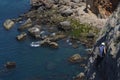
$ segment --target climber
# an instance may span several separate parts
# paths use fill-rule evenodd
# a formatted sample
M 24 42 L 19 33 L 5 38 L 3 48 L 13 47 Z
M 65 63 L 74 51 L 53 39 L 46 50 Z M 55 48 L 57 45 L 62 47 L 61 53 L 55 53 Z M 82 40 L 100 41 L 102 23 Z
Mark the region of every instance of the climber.
M 96 67 L 98 67 L 100 63 L 101 63 L 104 58 L 104 57 L 106 54 L 106 47 L 104 42 L 103 41 L 99 47 L 99 55 L 98 53 L 97 57 L 96 61 L 97 59 L 96 63 Z
M 100 57 L 104 57 L 106 53 L 106 47 L 104 42 L 103 41 L 99 47 L 99 53 L 100 51 L 99 55 Z

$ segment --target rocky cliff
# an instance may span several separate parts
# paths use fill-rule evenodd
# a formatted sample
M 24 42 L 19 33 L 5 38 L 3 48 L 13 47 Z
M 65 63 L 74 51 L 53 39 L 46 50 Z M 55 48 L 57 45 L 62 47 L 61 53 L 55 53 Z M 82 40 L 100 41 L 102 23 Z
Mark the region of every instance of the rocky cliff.
M 87 80 L 120 80 L 120 3 L 117 9 L 110 17 L 106 24 L 106 25 L 101 32 L 100 35 L 99 39 L 97 41 L 95 46 L 94 47 L 93 52 L 92 54 L 94 55 L 90 56 L 88 64 L 88 68 L 86 70 Z M 97 54 L 99 53 L 98 48 L 98 46 L 102 43 L 100 42 L 105 42 L 107 47 L 107 53 L 104 58 L 102 62 L 98 64 L 101 64 L 99 65 L 101 66 L 97 67 L 94 65 L 96 64 Z
M 94 13 L 99 15 L 97 16 L 103 17 L 101 18 L 105 18 L 109 16 L 110 16 L 110 15 L 116 8 L 119 2 L 119 0 L 86 0 L 86 5 L 87 3 L 86 7 L 88 7 L 89 4 L 90 8 L 90 10 Z

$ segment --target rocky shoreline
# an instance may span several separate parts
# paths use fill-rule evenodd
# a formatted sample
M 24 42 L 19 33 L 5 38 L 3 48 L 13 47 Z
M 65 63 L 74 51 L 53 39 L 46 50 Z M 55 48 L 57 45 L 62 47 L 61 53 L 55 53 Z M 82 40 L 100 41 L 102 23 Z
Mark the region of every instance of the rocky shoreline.
M 90 10 L 87 14 L 84 10 L 85 8 L 85 1 L 77 0 L 60 0 L 62 1 L 56 0 L 31 0 L 31 6 L 32 6 L 30 11 L 22 15 L 20 15 L 20 17 L 16 19 L 12 19 L 11 22 L 6 20 L 4 24 L 8 23 L 6 24 L 8 25 L 4 25 L 6 29 L 10 29 L 13 25 L 14 23 L 23 22 L 23 20 L 27 20 L 25 22 L 21 24 L 21 25 L 18 29 L 21 33 L 21 38 L 19 39 L 18 40 L 22 39 L 24 37 L 22 34 L 22 33 L 27 31 L 26 35 L 24 36 L 27 36 L 27 34 L 34 37 L 34 38 L 39 39 L 51 38 L 51 35 L 54 34 L 53 38 L 57 38 L 56 41 L 57 40 L 65 38 L 69 38 L 72 43 L 74 48 L 77 48 L 77 42 L 79 42 L 79 41 L 88 48 L 94 47 L 93 46 L 95 42 L 101 26 L 102 27 L 104 24 L 106 19 L 101 19 L 97 18 L 97 15 L 95 18 L 95 14 L 91 13 Z M 63 33 L 65 37 L 61 37 L 59 39 L 58 36 L 58 35 L 55 35 L 55 34 L 63 35 Z M 45 35 L 46 33 L 50 33 L 48 34 L 43 36 L 43 33 L 41 33 L 45 31 Z M 44 30 L 44 26 L 41 25 L 45 25 L 47 26 L 46 30 Z M 97 22 L 92 22 L 90 21 L 95 21 L 98 20 Z M 91 18 L 92 16 L 93 18 L 93 19 Z M 81 10 L 78 10 L 79 9 Z M 102 25 L 99 25 L 100 24 Z
M 59 48 L 59 44 L 56 42 L 62 39 L 66 39 L 66 42 L 72 43 L 69 45 L 72 45 L 73 48 L 78 48 L 79 43 L 80 44 L 82 44 L 87 48 L 92 48 L 95 43 L 98 36 L 100 30 L 104 25 L 106 21 L 106 19 L 101 19 L 99 18 L 88 9 L 86 13 L 86 10 L 85 12 L 86 4 L 84 0 L 31 0 L 31 7 L 30 11 L 19 16 L 18 18 L 14 19 L 7 19 L 4 23 L 4 27 L 8 30 L 13 27 L 14 24 L 17 23 L 21 23 L 21 26 L 19 26 L 18 31 L 21 33 L 16 36 L 16 37 L 18 41 L 20 41 L 24 39 L 26 39 L 27 36 L 31 36 L 33 38 L 39 41 L 36 46 L 38 46 L 38 44 L 44 46 L 48 46 L 54 48 Z M 86 60 L 86 58 L 82 58 L 79 54 L 76 54 L 74 55 L 67 60 L 71 62 L 72 63 L 79 63 L 85 60 Z M 84 73 L 80 73 L 75 79 L 75 80 L 84 79 L 85 76 Z M 84 63 L 82 66 L 85 68 L 86 67 Z

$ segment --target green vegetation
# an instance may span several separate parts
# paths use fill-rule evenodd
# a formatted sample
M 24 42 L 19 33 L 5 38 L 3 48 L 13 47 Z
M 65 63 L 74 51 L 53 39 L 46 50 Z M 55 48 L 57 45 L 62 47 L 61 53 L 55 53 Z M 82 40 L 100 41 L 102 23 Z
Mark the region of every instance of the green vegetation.
M 70 35 L 76 38 L 80 37 L 84 38 L 89 34 L 87 33 L 92 33 L 96 35 L 98 34 L 99 30 L 97 28 L 86 23 L 82 24 L 84 23 L 79 23 L 81 22 L 75 19 L 70 19 L 71 23 L 72 30 L 70 31 Z

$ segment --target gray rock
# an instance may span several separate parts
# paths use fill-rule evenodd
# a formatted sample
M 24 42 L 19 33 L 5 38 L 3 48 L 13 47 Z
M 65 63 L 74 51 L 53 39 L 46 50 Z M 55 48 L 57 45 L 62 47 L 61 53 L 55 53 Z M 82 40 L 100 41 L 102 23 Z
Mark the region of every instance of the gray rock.
M 4 24 L 5 29 L 10 30 L 8 29 L 12 28 L 15 23 L 10 19 L 8 19 L 4 22 L 3 26 Z
M 66 30 L 70 30 L 71 28 L 71 26 L 70 21 L 62 21 L 64 22 L 60 22 L 59 29 L 62 29 L 66 31 Z
M 69 8 L 63 11 L 61 11 L 61 15 L 64 16 L 71 16 L 73 14 L 73 10 Z

